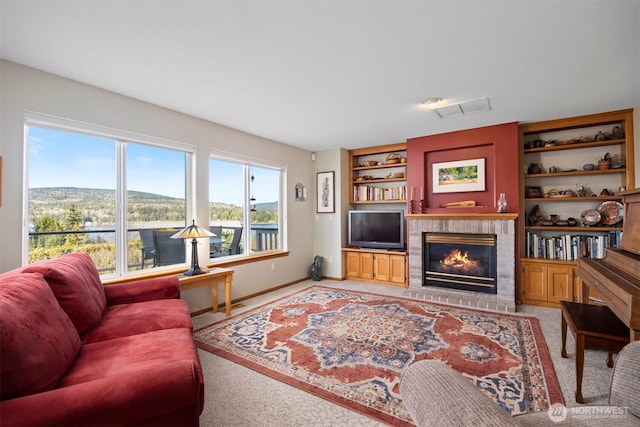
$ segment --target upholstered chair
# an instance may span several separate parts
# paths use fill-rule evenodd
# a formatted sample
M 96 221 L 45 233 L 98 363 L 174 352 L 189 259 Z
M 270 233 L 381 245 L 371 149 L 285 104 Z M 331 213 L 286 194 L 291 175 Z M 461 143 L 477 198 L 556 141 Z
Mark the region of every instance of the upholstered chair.
M 607 427 L 640 425 L 640 341 L 634 341 L 623 348 L 616 360 L 610 388 L 609 405 L 591 406 L 583 405 L 554 412 L 553 420 L 548 411 L 523 414 L 512 417 L 462 375 L 441 361 L 431 360 L 423 360 L 410 365 L 403 373 L 400 385 L 400 393 L 403 401 L 418 427 L 509 426 L 598 426 Z

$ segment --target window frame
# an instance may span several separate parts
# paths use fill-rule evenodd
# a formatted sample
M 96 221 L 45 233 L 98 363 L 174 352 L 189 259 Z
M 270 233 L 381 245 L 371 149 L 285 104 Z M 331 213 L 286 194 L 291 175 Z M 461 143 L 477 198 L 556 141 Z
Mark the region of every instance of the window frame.
M 286 164 L 229 152 L 220 150 L 209 150 L 207 162 L 208 171 L 207 178 L 209 183 L 211 179 L 210 160 L 216 160 L 239 164 L 243 166 L 244 181 L 243 186 L 243 223 L 250 227 L 251 192 L 250 171 L 251 167 L 257 167 L 279 171 L 278 188 L 278 222 L 279 248 L 274 250 L 267 250 L 253 253 L 249 251 L 250 245 L 251 233 L 242 233 L 242 239 L 243 253 L 216 258 L 210 258 L 209 262 L 213 265 L 242 263 L 253 258 L 261 259 L 274 255 L 278 256 L 288 253 L 287 222 L 286 208 L 287 204 L 286 195 L 287 173 Z M 207 201 L 207 213 L 212 200 Z
M 196 147 L 192 144 L 185 143 L 84 122 L 33 112 L 24 112 L 23 147 L 23 171 L 22 244 L 21 256 L 23 265 L 27 265 L 29 261 L 29 158 L 29 127 L 36 127 L 106 139 L 114 140 L 116 154 L 116 192 L 115 233 L 116 259 L 114 273 L 100 276 L 104 279 L 139 275 L 140 271 L 128 271 L 126 248 L 128 231 L 126 226 L 127 222 L 127 167 L 126 148 L 127 144 L 137 144 L 183 152 L 185 156 L 185 227 L 189 222 L 189 218 L 195 218 L 195 188 L 194 181 Z M 187 265 L 190 259 L 190 250 L 185 246 L 185 264 L 179 264 L 163 267 L 155 267 L 154 271 L 174 269 L 178 266 Z

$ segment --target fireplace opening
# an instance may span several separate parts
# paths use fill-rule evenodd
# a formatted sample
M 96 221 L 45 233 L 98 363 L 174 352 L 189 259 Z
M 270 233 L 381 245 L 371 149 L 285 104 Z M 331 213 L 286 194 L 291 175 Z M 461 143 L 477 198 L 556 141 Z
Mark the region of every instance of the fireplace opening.
M 497 290 L 497 264 L 496 235 L 486 234 L 437 233 L 428 232 L 423 234 L 423 261 L 424 271 L 423 286 L 433 286 L 496 294 Z

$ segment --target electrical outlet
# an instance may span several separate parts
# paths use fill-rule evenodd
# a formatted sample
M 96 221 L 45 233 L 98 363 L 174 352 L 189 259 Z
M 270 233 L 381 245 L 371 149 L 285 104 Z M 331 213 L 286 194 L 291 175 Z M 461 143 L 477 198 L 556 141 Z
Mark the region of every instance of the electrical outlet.
M 275 263 L 271 263 L 271 271 L 275 271 L 276 269 L 276 265 Z
M 331 263 L 333 262 L 333 257 L 331 256 L 328 257 L 328 262 Z

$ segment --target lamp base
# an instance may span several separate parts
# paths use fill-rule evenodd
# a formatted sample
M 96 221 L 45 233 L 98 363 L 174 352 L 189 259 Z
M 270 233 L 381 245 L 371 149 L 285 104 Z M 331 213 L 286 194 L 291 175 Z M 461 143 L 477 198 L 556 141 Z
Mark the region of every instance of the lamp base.
M 199 266 L 194 266 L 184 273 L 182 274 L 185 276 L 190 276 L 204 274 L 208 272 L 201 270 Z

